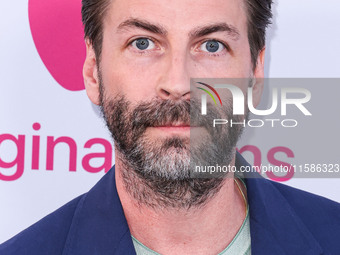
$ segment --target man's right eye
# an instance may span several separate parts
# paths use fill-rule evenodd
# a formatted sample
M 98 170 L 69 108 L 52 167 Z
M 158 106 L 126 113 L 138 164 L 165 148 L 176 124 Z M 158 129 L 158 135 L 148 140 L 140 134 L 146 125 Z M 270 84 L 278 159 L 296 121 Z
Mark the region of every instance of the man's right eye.
M 135 40 L 134 40 L 131 45 L 135 48 L 139 50 L 151 50 L 155 48 L 155 45 L 153 41 L 147 38 L 139 38 Z

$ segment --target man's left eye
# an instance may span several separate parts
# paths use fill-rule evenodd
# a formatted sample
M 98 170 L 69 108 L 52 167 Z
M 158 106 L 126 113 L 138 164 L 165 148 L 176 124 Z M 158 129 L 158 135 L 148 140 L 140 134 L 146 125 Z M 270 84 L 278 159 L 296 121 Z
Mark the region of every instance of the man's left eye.
M 138 38 L 132 42 L 132 46 L 137 49 L 142 51 L 145 50 L 151 50 L 155 48 L 155 45 L 153 41 L 147 38 Z
M 213 53 L 218 53 L 225 49 L 225 46 L 221 43 L 215 40 L 209 40 L 205 42 L 200 46 L 200 48 L 201 50 L 206 52 Z

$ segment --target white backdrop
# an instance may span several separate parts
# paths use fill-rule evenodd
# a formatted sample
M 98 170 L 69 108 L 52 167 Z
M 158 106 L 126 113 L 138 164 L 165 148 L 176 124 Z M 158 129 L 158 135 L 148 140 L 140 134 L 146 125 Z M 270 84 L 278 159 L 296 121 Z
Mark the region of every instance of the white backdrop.
M 80 66 L 73 61 L 75 55 L 78 62 L 83 60 L 77 53 L 84 54 L 82 47 L 65 57 L 62 54 L 64 46 L 78 43 L 79 38 L 73 40 L 61 35 L 64 45 L 56 39 L 49 40 L 44 33 L 58 35 L 60 29 L 70 33 L 79 28 L 62 22 L 62 10 L 72 1 L 68 0 L 42 0 L 30 1 L 30 16 L 28 1 L 20 0 L 14 6 L 13 1 L 2 1 L 0 13 L 0 158 L 2 162 L 0 166 L 0 243 L 27 227 L 73 198 L 89 190 L 105 172 L 102 168 L 98 173 L 91 173 L 91 167 L 100 167 L 103 163 L 103 159 L 91 160 L 88 167 L 81 164 L 89 153 L 101 153 L 106 152 L 105 156 L 114 159 L 110 155 L 112 148 L 104 147 L 111 139 L 98 113 L 98 109 L 90 103 L 84 90 L 74 91 L 63 88 L 60 84 L 67 86 L 70 82 L 59 77 L 72 77 L 66 72 L 74 69 L 67 67 L 53 70 L 53 63 Z M 274 5 L 274 22 L 268 35 L 266 62 L 266 77 L 324 77 L 340 77 L 340 18 L 339 14 L 340 2 L 336 0 L 282 0 Z M 340 179 L 291 179 L 287 184 L 318 194 L 340 202 Z M 67 145 L 61 143 L 55 146 L 53 167 L 51 158 L 47 161 L 48 141 L 62 137 L 72 144 L 72 162 L 77 162 L 75 171 L 69 171 L 70 153 Z M 50 23 L 43 21 L 37 23 L 37 19 L 43 19 L 44 15 L 37 15 L 39 8 L 46 11 L 46 6 L 42 7 L 44 3 L 53 3 L 50 8 L 56 16 L 44 13 L 59 23 L 57 30 Z M 260 135 L 254 135 L 248 143 L 259 145 L 263 144 Z M 103 140 L 94 140 L 95 144 L 85 149 L 85 144 L 95 137 Z M 334 133 L 331 140 L 339 141 L 339 135 Z M 80 0 L 74 0 L 75 4 L 70 10 L 79 6 Z M 334 87 L 334 94 L 340 94 L 340 87 Z M 41 128 L 33 127 L 33 123 L 39 123 Z M 309 145 L 295 143 L 296 147 Z M 79 74 L 75 74 L 75 80 L 79 81 Z M 47 170 L 46 163 L 54 170 Z M 14 162 L 12 166 L 3 162 Z

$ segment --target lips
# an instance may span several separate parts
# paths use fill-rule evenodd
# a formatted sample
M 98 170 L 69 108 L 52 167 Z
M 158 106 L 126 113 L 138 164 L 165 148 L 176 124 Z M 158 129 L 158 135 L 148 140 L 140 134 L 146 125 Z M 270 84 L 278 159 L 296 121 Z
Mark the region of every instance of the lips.
M 154 128 L 167 132 L 172 132 L 170 133 L 176 132 L 174 133 L 180 132 L 180 133 L 184 132 L 188 132 L 192 128 L 189 124 L 181 122 L 177 122 L 173 123 L 168 123 L 154 126 Z

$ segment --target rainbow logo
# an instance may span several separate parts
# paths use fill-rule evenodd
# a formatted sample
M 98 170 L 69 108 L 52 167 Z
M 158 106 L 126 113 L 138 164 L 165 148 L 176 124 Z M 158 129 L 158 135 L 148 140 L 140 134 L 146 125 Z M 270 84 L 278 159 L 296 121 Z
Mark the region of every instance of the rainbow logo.
M 202 82 L 197 82 L 197 83 L 207 87 L 208 88 L 212 91 L 214 92 L 214 93 L 217 97 L 218 98 L 221 105 L 222 107 L 223 105 L 221 99 L 219 95 L 215 89 L 211 86 Z M 196 88 L 204 91 L 208 94 L 210 95 L 210 96 L 213 100 L 216 106 L 217 104 L 217 103 L 212 93 L 210 92 L 206 89 L 199 87 Z

